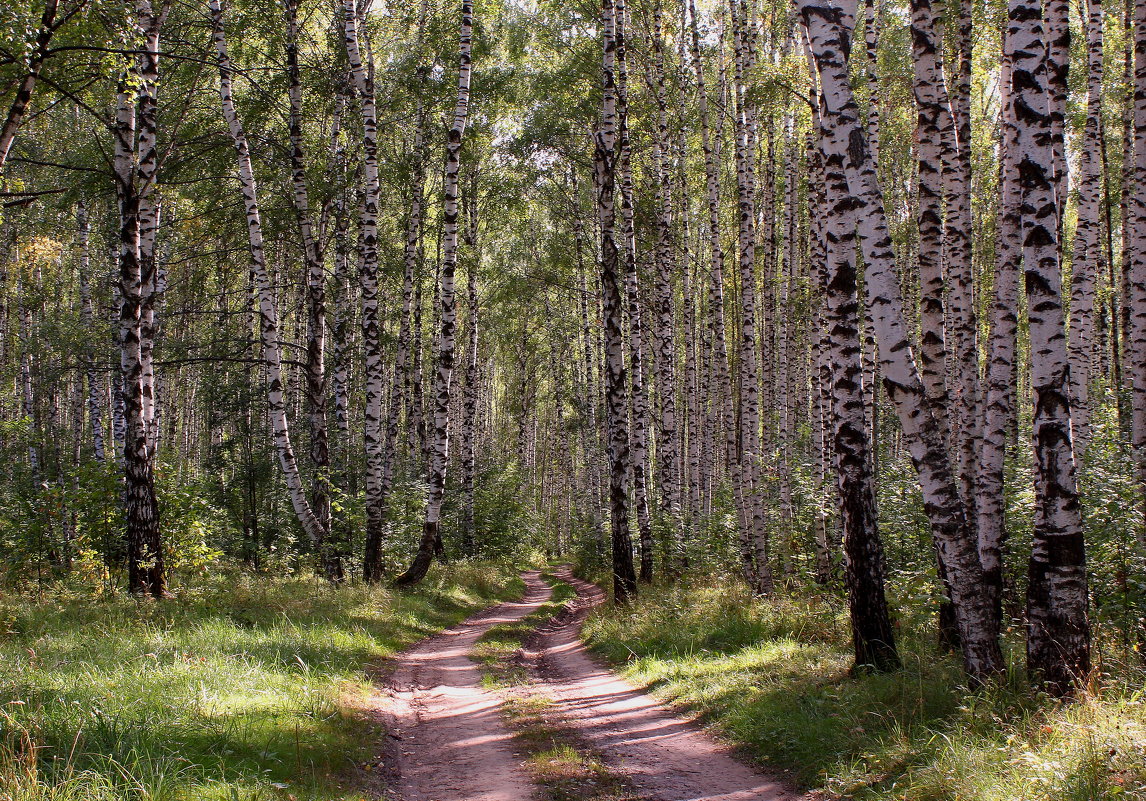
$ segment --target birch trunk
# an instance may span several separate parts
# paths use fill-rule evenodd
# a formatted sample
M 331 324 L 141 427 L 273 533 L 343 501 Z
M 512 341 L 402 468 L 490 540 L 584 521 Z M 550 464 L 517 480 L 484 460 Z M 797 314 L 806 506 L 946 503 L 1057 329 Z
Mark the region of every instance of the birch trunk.
M 1127 354 L 1127 371 L 1132 377 L 1132 442 L 1136 457 L 1139 480 L 1146 504 L 1146 1 L 1138 0 L 1134 6 L 1134 38 L 1133 164 L 1127 221 L 1126 253 L 1128 258 L 1125 277 L 1129 284 L 1128 303 L 1130 322 L 1128 336 L 1124 337 Z M 1140 517 L 1137 532 L 1140 545 L 1146 548 L 1146 526 Z
M 273 441 L 294 512 L 316 553 L 323 554 L 327 532 L 309 504 L 291 440 L 285 400 L 278 315 L 273 283 L 267 269 L 257 189 L 247 138 L 235 107 L 232 91 L 232 75 L 234 71 L 227 49 L 221 0 L 209 0 L 212 30 L 220 76 L 220 94 L 223 113 L 236 152 L 239 181 L 244 204 L 252 269 L 258 302 L 260 334 L 267 381 L 267 407 L 271 425 Z
M 678 464 L 680 460 L 676 397 L 673 277 L 676 271 L 676 256 L 672 225 L 673 201 L 667 160 L 669 148 L 668 106 L 665 85 L 664 45 L 661 9 L 658 1 L 653 13 L 651 84 L 656 103 L 657 113 L 653 144 L 653 158 L 656 208 L 656 274 L 654 294 L 654 349 L 657 384 L 658 418 L 657 462 L 659 469 L 662 508 L 669 516 L 675 537 L 681 510 L 681 495 Z M 691 303 L 690 294 L 684 293 L 685 303 Z
M 1036 513 L 1028 575 L 1027 622 L 1027 672 L 1055 695 L 1065 695 L 1090 672 L 1085 551 L 1070 432 L 1069 369 L 1062 304 L 1058 218 L 1055 190 L 1054 114 L 1048 84 L 1048 62 L 1042 14 L 1038 0 L 1009 0 L 1006 54 L 1010 61 L 1022 206 L 1025 279 L 1030 336 L 1032 389 L 1034 393 L 1033 431 L 1036 463 L 1035 474 Z
M 478 273 L 482 257 L 478 248 L 478 214 L 477 173 L 475 169 L 465 204 L 467 220 L 465 242 L 468 252 L 467 257 L 468 345 L 467 350 L 461 431 L 461 478 L 463 497 L 462 545 L 464 553 L 471 556 L 476 555 L 477 547 L 476 537 L 475 498 L 476 459 L 475 448 L 479 371 L 479 316 Z
M 162 303 L 164 287 L 161 279 L 157 256 L 157 244 L 161 213 L 160 199 L 157 191 L 158 161 L 158 129 L 159 36 L 166 9 L 157 14 L 152 8 L 150 0 L 137 0 L 136 11 L 143 36 L 144 48 L 137 56 L 137 70 L 140 81 L 137 98 L 137 180 L 139 188 L 141 296 L 140 347 L 143 414 L 148 446 L 153 456 L 157 454 L 159 437 L 157 383 L 154 361 L 155 340 L 158 333 L 158 310 Z
M 977 483 L 980 494 L 978 512 L 979 557 L 983 568 L 985 585 L 997 625 L 1002 626 L 1003 548 L 1006 539 L 1004 482 L 1007 435 L 1014 412 L 1012 383 L 1018 330 L 1018 283 L 1022 262 L 1022 234 L 1021 195 L 1016 183 L 1018 154 L 1008 59 L 1004 58 L 1000 72 L 1000 116 L 1001 138 L 999 174 L 1000 188 L 995 265 L 995 282 L 983 422 L 980 469 Z
M 302 245 L 307 279 L 306 392 L 310 432 L 310 460 L 314 470 L 314 481 L 310 498 L 311 508 L 324 533 L 321 558 L 323 571 L 328 581 L 341 581 L 344 575 L 341 555 L 331 540 L 330 457 L 327 423 L 327 388 L 325 358 L 327 328 L 325 270 L 310 206 L 302 125 L 303 96 L 298 54 L 298 0 L 285 0 L 286 39 L 285 49 L 288 81 L 290 150 L 292 198 Z
M 119 228 L 120 362 L 125 426 L 123 455 L 125 482 L 123 499 L 128 557 L 128 587 L 131 592 L 161 597 L 167 594 L 158 505 L 154 481 L 153 454 L 149 447 L 144 412 L 141 342 L 142 289 L 140 247 L 141 217 L 140 210 L 139 159 L 137 151 L 136 98 L 126 77 L 120 84 L 114 130 L 114 158 L 113 165 L 119 210 Z
M 618 166 L 620 173 L 622 257 L 623 261 L 626 308 L 629 324 L 629 364 L 631 391 L 630 466 L 633 489 L 633 506 L 636 512 L 640 549 L 639 580 L 646 583 L 652 582 L 653 549 L 648 500 L 648 436 L 650 415 L 645 373 L 644 325 L 639 270 L 637 262 L 630 133 L 628 121 L 628 78 L 626 33 L 627 15 L 624 0 L 615 0 L 616 28 L 616 105 L 618 140 Z
M 1090 373 L 1094 348 L 1094 309 L 1097 278 L 1103 274 L 1103 258 L 1099 241 L 1103 180 L 1103 167 L 1100 155 L 1100 134 L 1103 74 L 1102 29 L 1103 20 L 1101 0 L 1090 0 L 1086 31 L 1088 47 L 1088 78 L 1087 113 L 1079 155 L 1079 175 L 1077 221 L 1072 262 L 1069 342 L 1070 350 L 1070 389 L 1072 436 L 1077 464 L 1081 465 L 1089 443 L 1089 395 Z
M 57 19 L 58 0 L 47 0 L 42 15 L 34 47 L 25 72 L 19 82 L 11 105 L 3 125 L 0 129 L 0 175 L 2 175 L 12 145 L 25 116 L 44 63 L 49 54 L 48 51 L 51 40 L 56 30 L 72 14 L 68 14 L 61 20 Z
M 813 343 L 815 373 L 812 390 L 814 394 L 813 419 L 817 447 L 816 504 L 814 521 L 815 581 L 822 585 L 829 585 L 837 576 L 836 565 L 838 546 L 831 536 L 829 507 L 826 501 L 828 481 L 834 457 L 829 430 L 835 430 L 834 413 L 831 395 L 833 365 L 827 315 L 826 290 L 828 286 L 827 235 L 828 200 L 822 155 L 817 145 L 820 124 L 818 112 L 813 109 L 813 130 L 808 136 L 809 228 L 809 259 L 815 271 L 811 277 L 818 287 L 813 328 L 815 335 Z M 809 72 L 815 76 L 815 65 L 809 51 Z
M 90 221 L 86 205 L 81 201 L 77 206 L 77 248 L 79 256 L 79 277 L 81 310 L 81 321 L 84 331 L 92 333 L 94 322 L 94 311 L 90 284 L 88 276 L 90 271 Z M 91 432 L 94 459 L 102 464 L 106 460 L 102 414 L 103 401 L 99 378 L 95 365 L 95 347 L 87 346 L 84 355 L 84 367 L 87 386 L 87 409 Z
M 712 455 L 708 499 L 715 489 L 716 463 L 714 442 L 716 425 L 722 424 L 725 437 L 726 462 L 732 478 L 734 500 L 738 513 L 741 563 L 743 575 L 749 584 L 755 586 L 754 556 L 746 522 L 747 510 L 738 463 L 736 421 L 732 401 L 732 395 L 725 327 L 723 274 L 724 254 L 720 230 L 720 198 L 718 156 L 711 129 L 706 84 L 700 53 L 699 35 L 695 0 L 690 0 L 691 49 L 696 77 L 697 103 L 701 126 L 701 141 L 704 158 L 707 202 L 707 232 L 709 248 L 709 303 L 711 347 L 704 350 L 711 353 L 709 386 L 712 406 L 707 428 L 706 442 L 710 444 L 709 451 Z
M 399 414 L 406 413 L 406 447 L 411 454 L 418 451 L 415 423 L 417 416 L 413 410 L 414 361 L 411 357 L 414 319 L 415 285 L 420 282 L 420 267 L 421 241 L 425 200 L 425 172 L 423 166 L 425 159 L 424 135 L 425 115 L 424 108 L 418 107 L 413 145 L 413 173 L 410 184 L 410 198 L 406 221 L 403 257 L 402 313 L 398 335 L 394 386 L 391 394 L 390 427 L 396 428 Z M 419 333 L 416 344 L 419 349 L 421 340 Z
M 937 34 L 931 0 L 913 0 L 911 4 L 911 31 L 914 73 L 913 92 L 917 108 L 916 137 L 918 141 L 918 196 L 916 217 L 919 239 L 918 266 L 920 285 L 920 339 L 919 358 L 920 372 L 930 406 L 942 431 L 949 431 L 948 420 L 949 393 L 946 381 L 945 304 L 944 298 L 945 286 L 943 264 L 944 241 L 941 162 L 941 141 L 953 141 L 955 125 L 946 91 L 941 62 L 942 39 Z
M 382 545 L 385 523 L 385 449 L 382 415 L 383 398 L 385 391 L 385 368 L 381 349 L 378 288 L 378 218 L 380 207 L 380 187 L 378 171 L 377 117 L 372 65 L 364 63 L 359 24 L 359 9 L 355 0 L 342 0 L 343 36 L 349 63 L 352 84 L 359 97 L 363 151 L 363 199 L 360 214 L 360 273 L 365 379 L 364 437 L 366 456 L 366 522 L 363 569 L 365 578 L 372 580 L 382 574 Z
M 847 40 L 851 33 L 843 24 L 840 10 L 818 0 L 796 0 L 796 6 L 807 32 L 821 81 L 823 99 L 824 157 L 841 159 L 846 171 L 849 205 L 853 206 L 865 268 L 865 291 L 877 336 L 885 392 L 897 411 L 905 438 L 919 477 L 936 547 L 948 577 L 962 643 L 964 667 L 975 681 L 986 680 L 1004 667 L 997 633 L 984 591 L 976 540 L 971 534 L 933 411 L 927 400 L 908 338 L 883 200 L 868 153 L 865 134 L 847 76 Z
M 470 97 L 473 6 L 472 0 L 462 0 L 461 11 L 458 84 L 453 123 L 447 137 L 446 162 L 444 179 L 443 238 L 443 255 L 440 273 L 440 319 L 433 401 L 433 431 L 430 440 L 427 504 L 422 537 L 416 554 L 410 566 L 395 582 L 402 586 L 415 584 L 425 577 L 435 554 L 440 554 L 441 540 L 439 527 L 449 456 L 449 437 L 451 386 L 454 359 L 456 314 L 454 281 L 458 255 L 459 181 L 462 141 L 468 117 Z
M 768 595 L 774 590 L 768 552 L 768 539 L 758 478 L 761 463 L 760 410 L 756 338 L 756 311 L 755 262 L 756 232 L 754 223 L 756 126 L 754 105 L 746 84 L 746 77 L 754 67 L 753 34 L 746 3 L 733 0 L 734 84 L 736 98 L 735 141 L 739 218 L 738 248 L 739 252 L 741 331 L 739 356 L 740 436 L 739 466 L 746 511 L 745 519 L 754 556 L 753 589 L 757 594 Z
M 618 24 L 624 24 L 612 0 L 602 0 L 602 79 L 603 95 L 600 122 L 595 134 L 594 171 L 601 242 L 600 269 L 604 307 L 607 447 L 609 467 L 609 501 L 611 516 L 612 560 L 614 603 L 625 604 L 637 592 L 629 528 L 627 475 L 630 464 L 629 438 L 627 428 L 627 400 L 622 319 L 623 301 L 620 279 L 622 263 L 616 228 L 617 136 L 618 125 L 616 72 L 618 41 Z
M 878 528 L 863 386 L 862 350 L 855 254 L 856 219 L 849 211 L 849 192 L 842 154 L 836 152 L 824 161 L 824 182 L 834 203 L 827 217 L 824 287 L 831 369 L 833 440 L 842 526 L 844 533 L 845 577 L 853 635 L 853 647 L 857 667 L 869 666 L 880 671 L 893 670 L 900 665 L 884 589 L 884 556 Z

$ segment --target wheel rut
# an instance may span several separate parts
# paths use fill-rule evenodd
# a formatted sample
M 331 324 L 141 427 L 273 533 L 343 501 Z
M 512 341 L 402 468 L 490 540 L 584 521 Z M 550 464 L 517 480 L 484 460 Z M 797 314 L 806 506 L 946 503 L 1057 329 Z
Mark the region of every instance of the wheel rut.
M 528 656 L 541 680 L 539 689 L 556 703 L 583 741 L 630 781 L 644 801 L 793 801 L 801 797 L 776 778 L 764 774 L 734 757 L 730 750 L 691 721 L 671 712 L 654 698 L 613 673 L 590 655 L 579 636 L 588 613 L 607 599 L 598 586 L 575 578 L 567 567 L 554 574 L 577 589 L 577 597 L 568 612 L 536 631 Z
M 731 751 L 692 722 L 672 712 L 592 658 L 580 640 L 580 630 L 590 611 L 605 600 L 604 591 L 562 569 L 555 574 L 575 588 L 578 595 L 567 610 L 532 633 L 522 655 L 534 681 L 528 691 L 547 699 L 580 745 L 598 755 L 612 770 L 625 777 L 643 801 L 794 801 L 800 797 L 779 781 L 738 760 Z M 543 789 L 533 785 L 501 713 L 501 698 L 482 687 L 481 671 L 470 655 L 478 639 L 493 626 L 520 620 L 544 604 L 553 592 L 536 570 L 522 573 L 527 589 L 521 600 L 493 606 L 402 654 L 388 683 L 387 725 L 395 741 L 391 767 L 397 778 L 390 787 L 400 801 L 532 801 L 546 797 Z
M 523 575 L 528 587 L 521 601 L 503 603 L 486 610 L 401 654 L 388 683 L 388 730 L 396 741 L 394 769 L 398 777 L 394 787 L 402 801 L 524 801 L 538 797 L 514 747 L 513 736 L 501 720 L 499 696 L 481 687 L 481 670 L 469 656 L 477 640 L 493 626 L 520 620 L 545 603 L 553 592 L 533 570 Z

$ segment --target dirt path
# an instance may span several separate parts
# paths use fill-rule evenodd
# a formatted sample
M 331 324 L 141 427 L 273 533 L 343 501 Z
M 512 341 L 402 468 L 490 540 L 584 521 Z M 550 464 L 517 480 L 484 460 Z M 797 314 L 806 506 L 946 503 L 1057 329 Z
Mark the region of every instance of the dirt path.
M 388 729 L 396 744 L 397 791 L 403 801 L 528 801 L 536 796 L 515 749 L 512 736 L 501 721 L 499 697 L 481 687 L 481 670 L 468 656 L 478 638 L 493 626 L 522 619 L 547 601 L 552 591 L 533 570 L 523 575 L 528 587 L 521 601 L 503 603 L 482 612 L 435 637 L 427 639 L 399 657 L 398 665 L 389 680 Z
M 581 627 L 590 610 L 606 598 L 597 586 L 577 579 L 566 568 L 556 574 L 576 588 L 578 596 L 569 610 L 534 633 L 523 656 L 535 680 L 528 691 L 550 699 L 558 716 L 578 740 L 630 782 L 642 801 L 795 801 L 798 795 L 734 758 L 730 752 L 693 723 L 674 714 L 591 658 L 579 639 Z M 522 759 L 500 713 L 501 699 L 481 686 L 481 669 L 468 657 L 479 637 L 495 625 L 517 621 L 544 605 L 553 592 L 536 570 L 523 573 L 527 589 L 521 601 L 503 603 L 482 612 L 404 653 L 387 683 L 389 699 L 381 710 L 394 743 L 389 767 L 395 780 L 389 791 L 404 801 L 532 801 L 542 796 L 522 766 Z
M 539 690 L 550 696 L 589 746 L 630 779 L 645 801 L 793 801 L 800 796 L 741 762 L 696 725 L 668 711 L 654 699 L 618 677 L 592 659 L 578 637 L 587 613 L 606 598 L 597 586 L 577 579 L 565 568 L 556 574 L 575 587 L 579 596 L 570 612 L 539 630 L 531 642 L 530 657 L 544 681 Z

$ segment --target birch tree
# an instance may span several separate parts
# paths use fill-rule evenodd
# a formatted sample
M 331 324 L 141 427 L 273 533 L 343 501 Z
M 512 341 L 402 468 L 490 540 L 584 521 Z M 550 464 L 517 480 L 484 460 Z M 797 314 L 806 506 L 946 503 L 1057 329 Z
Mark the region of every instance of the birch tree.
M 309 503 L 291 440 L 282 370 L 282 360 L 278 313 L 272 284 L 267 268 L 257 186 L 247 137 L 235 107 L 232 84 L 233 67 L 228 51 L 221 0 L 208 0 L 216 58 L 220 76 L 220 93 L 223 115 L 236 152 L 239 183 L 244 205 L 252 270 L 256 288 L 260 335 L 266 378 L 267 404 L 275 449 L 295 515 L 317 553 L 322 554 L 326 544 L 327 531 Z
M 627 418 L 627 399 L 622 322 L 623 300 L 621 285 L 622 256 L 617 234 L 615 204 L 618 158 L 617 136 L 618 124 L 617 101 L 617 29 L 620 19 L 613 0 L 602 0 L 601 24 L 602 42 L 602 102 L 600 119 L 594 137 L 594 181 L 601 240 L 600 271 L 604 308 L 605 391 L 607 448 L 609 468 L 609 502 L 611 522 L 612 563 L 614 602 L 624 604 L 637 592 L 629 527 L 629 504 L 627 482 L 630 458 Z
M 364 363 L 366 402 L 364 412 L 366 522 L 363 571 L 365 581 L 378 581 L 382 574 L 382 545 L 385 523 L 385 448 L 382 409 L 385 390 L 385 368 L 381 346 L 378 271 L 378 219 L 380 208 L 380 185 L 378 171 L 378 128 L 373 69 L 364 59 L 360 14 L 364 12 L 354 0 L 342 0 L 342 32 L 353 88 L 358 97 L 362 131 L 362 178 L 363 198 L 360 210 L 360 238 L 359 271 L 361 291 L 361 323 L 365 356 Z
M 1070 334 L 1070 390 L 1072 437 L 1077 464 L 1085 457 L 1089 439 L 1089 389 L 1095 332 L 1094 315 L 1096 283 L 1104 271 L 1103 256 L 1099 240 L 1103 179 L 1103 167 L 1099 150 L 1103 90 L 1102 13 L 1101 0 L 1089 0 L 1086 30 L 1088 59 L 1087 112 L 1079 155 L 1079 178 L 1077 220 L 1071 269 Z
M 89 275 L 91 271 L 90 246 L 91 225 L 86 205 L 81 201 L 77 206 L 76 214 L 77 230 L 77 248 L 79 255 L 79 273 L 81 322 L 85 331 L 92 332 L 95 318 L 90 279 Z M 87 386 L 87 412 L 91 431 L 93 454 L 97 462 L 104 463 L 106 456 L 102 415 L 103 401 L 99 378 L 96 368 L 96 356 L 97 350 L 93 343 L 87 347 L 84 356 L 84 369 Z
M 337 581 L 344 578 L 341 556 L 331 541 L 330 458 L 327 424 L 327 385 L 325 361 L 327 326 L 325 269 L 312 215 L 302 125 L 303 94 L 298 55 L 298 0 L 285 0 L 286 39 L 285 48 L 288 84 L 290 150 L 292 199 L 302 247 L 307 279 L 306 389 L 310 434 L 310 460 L 314 470 L 313 486 L 310 498 L 311 508 L 324 534 L 322 560 L 324 574 L 328 580 Z
M 449 457 L 450 406 L 452 377 L 454 361 L 456 316 L 454 280 L 458 257 L 459 203 L 459 179 L 463 138 L 469 114 L 473 20 L 473 3 L 469 0 L 463 0 L 460 13 L 459 66 L 456 101 L 452 125 L 447 136 L 443 215 L 443 254 L 440 271 L 440 327 L 437 343 L 437 355 L 433 395 L 433 430 L 430 439 L 427 504 L 422 536 L 415 557 L 406 571 L 395 580 L 398 585 L 416 584 L 426 576 L 434 556 L 440 549 L 440 521 Z
M 154 136 L 142 136 L 138 128 L 136 79 L 127 73 L 120 80 L 113 133 L 114 151 L 113 167 L 119 211 L 119 318 L 120 364 L 125 423 L 123 457 L 125 473 L 124 506 L 128 560 L 128 585 L 130 592 L 162 597 L 168 593 L 153 462 L 154 454 L 149 442 L 145 411 L 142 332 L 144 282 L 141 239 L 144 213 L 154 189 L 154 172 L 150 173 L 151 182 L 144 182 L 141 164 L 155 165 Z M 157 78 L 159 34 L 163 19 L 153 11 L 150 0 L 137 0 L 134 10 L 138 16 L 146 46 L 157 49 L 140 54 L 132 70 L 139 76 L 146 70 L 151 79 Z M 144 118 L 154 122 L 154 115 Z
M 857 233 L 865 264 L 865 292 L 879 343 L 879 352 L 885 390 L 896 411 L 919 478 L 936 548 L 945 571 L 961 638 L 964 667 L 973 679 L 984 680 L 1002 670 L 1002 655 L 989 604 L 982 590 L 983 578 L 975 539 L 971 533 L 936 419 L 927 399 L 907 334 L 883 200 L 867 150 L 865 134 L 847 76 L 847 38 L 852 33 L 839 9 L 820 0 L 796 0 L 796 9 L 807 32 L 821 83 L 824 134 L 821 147 L 827 160 L 835 153 L 843 156 L 849 197 L 857 220 Z
M 1030 332 L 1031 382 L 1035 397 L 1033 422 L 1036 507 L 1032 552 L 1028 568 L 1027 627 L 1027 671 L 1056 695 L 1066 694 L 1090 671 L 1085 552 L 1070 431 L 1069 372 L 1061 292 L 1058 208 L 1055 195 L 1053 114 L 1050 110 L 1046 37 L 1040 5 L 1030 0 L 1009 0 L 1006 55 L 1010 62 L 1020 183 L 1022 197 L 1023 264 Z

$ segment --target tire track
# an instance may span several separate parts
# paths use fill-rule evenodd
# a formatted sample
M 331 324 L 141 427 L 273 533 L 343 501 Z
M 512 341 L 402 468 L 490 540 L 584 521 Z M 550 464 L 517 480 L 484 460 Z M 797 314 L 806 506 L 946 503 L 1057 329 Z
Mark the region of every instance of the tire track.
M 503 603 L 484 611 L 403 653 L 388 683 L 389 702 L 386 711 L 390 736 L 397 741 L 395 758 L 398 777 L 394 787 L 402 801 L 526 801 L 535 798 L 534 787 L 522 767 L 511 734 L 502 721 L 499 696 L 481 687 L 481 671 L 469 656 L 478 638 L 493 626 L 520 620 L 545 603 L 553 593 L 534 570 L 523 574 L 528 588 L 520 601 Z
M 795 801 L 799 796 L 774 777 L 770 777 L 733 757 L 732 752 L 690 721 L 669 711 L 653 698 L 612 673 L 590 656 L 580 639 L 581 628 L 590 611 L 605 601 L 605 593 L 597 586 L 574 577 L 567 567 L 554 574 L 574 587 L 579 595 L 570 610 L 536 631 L 528 656 L 541 680 L 540 691 L 553 700 L 584 742 L 630 780 L 645 801 Z

